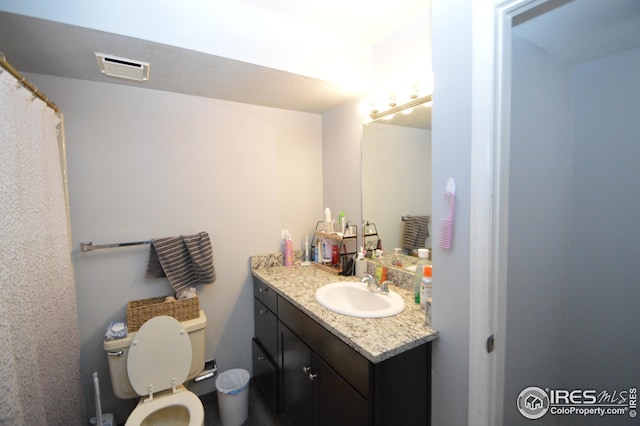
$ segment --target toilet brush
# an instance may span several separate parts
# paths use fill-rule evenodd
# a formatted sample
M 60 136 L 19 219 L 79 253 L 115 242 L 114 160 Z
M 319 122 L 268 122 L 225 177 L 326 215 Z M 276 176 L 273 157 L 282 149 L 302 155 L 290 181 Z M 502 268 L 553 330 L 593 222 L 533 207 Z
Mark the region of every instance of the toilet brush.
M 102 425 L 103 423 L 102 415 L 101 402 L 99 386 L 99 381 L 97 372 L 93 372 L 93 378 L 95 390 L 95 394 L 96 416 L 96 421 L 97 425 Z
M 95 371 L 93 374 L 93 378 L 95 394 L 96 418 L 92 417 L 89 423 L 93 424 L 105 426 L 113 426 L 113 416 L 111 413 L 107 413 L 103 414 L 102 412 L 100 395 L 98 374 Z

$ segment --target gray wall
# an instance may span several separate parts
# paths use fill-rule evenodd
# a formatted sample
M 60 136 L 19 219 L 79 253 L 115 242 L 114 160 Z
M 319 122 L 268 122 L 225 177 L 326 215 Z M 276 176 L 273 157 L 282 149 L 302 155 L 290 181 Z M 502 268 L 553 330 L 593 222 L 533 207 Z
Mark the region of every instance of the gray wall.
M 215 284 L 200 286 L 201 304 L 208 318 L 206 358 L 216 358 L 221 371 L 237 367 L 251 370 L 251 338 L 253 334 L 253 307 L 249 260 L 250 255 L 279 251 L 280 229 L 290 229 L 296 250 L 322 214 L 322 152 L 321 119 L 319 115 L 275 109 L 132 87 L 30 74 L 30 79 L 59 105 L 65 116 L 71 213 L 81 349 L 81 370 L 87 413 L 94 412 L 91 373 L 98 370 L 101 381 L 103 411 L 117 414 L 117 420 L 123 422 L 134 403 L 113 397 L 102 340 L 107 322 L 125 318 L 127 301 L 168 294 L 173 292 L 166 279 L 148 280 L 144 278 L 149 246 L 101 250 L 82 254 L 79 250 L 80 241 L 92 241 L 96 244 L 132 241 L 208 231 L 212 240 L 217 278 Z
M 344 211 L 348 221 L 357 226 L 360 233 L 361 203 L 361 159 L 360 146 L 362 117 L 358 111 L 358 101 L 353 101 L 322 114 L 322 175 L 308 175 L 305 179 L 322 181 L 324 207 L 330 207 L 333 216 L 337 218 L 340 211 Z M 320 216 L 314 220 L 321 220 Z
M 567 282 L 570 259 L 570 235 L 572 187 L 571 91 L 570 68 L 547 55 L 529 42 L 514 34 L 512 41 L 512 94 L 509 181 L 507 311 L 504 404 L 504 425 L 523 424 L 529 420 L 521 416 L 516 406 L 518 394 L 528 386 L 553 387 L 558 385 L 561 372 L 565 314 L 565 287 Z M 553 424 L 555 418 L 546 416 L 537 421 L 542 424 Z
M 640 192 L 637 187 L 640 177 L 640 146 L 637 141 L 640 130 L 637 97 L 640 92 L 637 76 L 640 69 L 640 49 L 572 68 L 545 54 L 529 42 L 514 35 L 509 206 L 509 267 L 507 297 L 507 352 L 505 370 L 504 424 L 529 424 L 516 410 L 515 402 L 519 392 L 526 387 L 606 390 L 610 393 L 624 391 L 637 386 L 640 375 L 637 359 L 640 347 L 636 325 L 640 322 L 640 275 L 637 267 L 640 256 Z M 542 424 L 602 424 L 602 418 L 574 416 L 546 416 L 536 422 Z M 606 424 L 631 424 L 628 416 L 607 416 Z
M 363 219 L 375 223 L 385 251 L 390 254 L 394 248 L 402 248 L 402 233 L 404 228 L 401 219 L 405 215 L 424 215 L 431 216 L 431 131 L 376 122 L 363 126 L 362 151 L 362 179 Z M 430 247 L 430 239 L 425 247 Z
M 639 386 L 640 368 L 638 361 L 640 342 L 638 327 L 640 323 L 640 242 L 640 191 L 638 187 L 640 180 L 640 126 L 638 100 L 640 93 L 640 50 L 634 50 L 576 67 L 573 72 L 574 120 L 572 131 L 574 135 L 573 218 L 570 229 L 572 249 L 570 279 L 566 288 L 567 294 L 564 373 L 563 380 L 569 387 L 619 391 Z M 607 424 L 631 424 L 627 415 L 619 418 L 607 417 Z M 573 424 L 600 424 L 595 418 Z
M 438 238 L 438 219 L 448 215 L 448 204 L 442 198 L 447 179 L 451 177 L 456 181 L 456 195 L 453 248 L 449 251 L 441 249 L 434 244 L 433 257 L 434 264 L 432 322 L 434 328 L 440 332 L 440 338 L 433 342 L 432 425 L 467 425 L 469 366 L 470 224 L 471 122 L 471 8 L 468 0 L 432 1 L 432 33 L 433 69 L 435 82 L 433 95 L 434 105 L 432 116 L 432 162 L 433 166 L 432 187 L 433 195 L 434 238 Z

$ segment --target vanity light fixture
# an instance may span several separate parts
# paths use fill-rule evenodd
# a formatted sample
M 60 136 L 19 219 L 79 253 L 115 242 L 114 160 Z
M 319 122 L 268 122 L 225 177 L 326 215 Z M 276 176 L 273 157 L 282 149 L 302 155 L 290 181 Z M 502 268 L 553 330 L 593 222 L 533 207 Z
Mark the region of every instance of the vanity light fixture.
M 406 110 L 412 109 L 417 106 L 430 102 L 431 102 L 432 98 L 431 94 L 421 97 L 416 96 L 418 95 L 412 95 L 410 100 L 403 104 L 398 105 L 395 100 L 395 97 L 390 97 L 390 101 L 389 105 L 387 109 L 381 111 L 375 108 L 372 109 L 370 116 L 372 120 L 376 120 L 390 115 L 392 116 L 399 112 L 403 112 Z

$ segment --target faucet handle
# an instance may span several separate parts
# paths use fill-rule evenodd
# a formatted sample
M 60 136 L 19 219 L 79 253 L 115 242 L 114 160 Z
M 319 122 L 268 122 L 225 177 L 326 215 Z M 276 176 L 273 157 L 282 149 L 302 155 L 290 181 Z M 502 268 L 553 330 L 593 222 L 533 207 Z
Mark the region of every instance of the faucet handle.
M 370 274 L 367 275 L 361 279 L 361 283 L 369 283 L 374 282 L 374 279 L 372 275 Z
M 384 294 L 388 294 L 389 292 L 388 285 L 389 283 L 393 284 L 393 282 L 389 281 L 383 281 L 378 287 L 379 291 Z
M 369 274 L 370 275 L 368 275 L 361 279 L 361 283 L 366 284 L 367 289 L 371 291 L 376 291 L 378 286 L 373 276 Z

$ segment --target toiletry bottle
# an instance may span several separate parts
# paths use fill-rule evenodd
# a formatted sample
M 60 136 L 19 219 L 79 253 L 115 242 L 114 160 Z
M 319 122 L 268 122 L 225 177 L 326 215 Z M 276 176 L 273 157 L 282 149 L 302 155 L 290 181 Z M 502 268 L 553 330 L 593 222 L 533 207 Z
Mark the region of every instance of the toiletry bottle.
M 333 232 L 333 225 L 331 215 L 331 211 L 327 206 L 324 210 L 324 220 L 325 232 L 329 233 Z
M 432 289 L 432 265 L 426 265 L 423 270 L 423 276 L 421 280 L 420 289 L 420 305 L 421 309 L 425 310 L 428 301 L 431 297 Z
M 378 264 L 375 269 L 375 276 L 377 283 L 381 284 L 382 283 L 387 280 L 387 267 L 382 264 Z
M 322 239 L 318 238 L 316 242 L 315 251 L 315 256 L 314 261 L 317 263 L 322 263 L 322 247 L 323 243 Z
M 399 268 L 403 268 L 402 256 L 401 258 L 402 253 L 402 249 L 400 248 L 394 248 L 393 265 Z
M 323 257 L 322 259 L 322 263 L 326 264 L 330 264 L 332 259 L 332 255 L 333 249 L 332 250 L 333 241 L 330 239 L 326 238 L 325 237 L 324 242 L 322 249 L 322 253 Z
M 330 208 L 326 207 L 324 210 L 324 221 L 327 222 L 331 222 L 331 212 Z
M 332 265 L 338 265 L 339 263 L 339 248 L 337 244 L 333 244 L 332 247 Z
M 428 255 L 429 251 L 426 249 L 418 249 L 418 261 L 416 265 L 414 280 L 414 297 L 415 303 L 419 304 L 421 303 L 420 292 L 421 281 L 424 274 L 424 268 L 428 263 Z
M 285 242 L 285 248 L 284 265 L 287 266 L 293 266 L 293 262 L 292 243 L 291 236 L 289 233 Z
M 367 273 L 367 262 L 365 259 L 365 254 L 362 246 L 361 245 L 359 252 L 358 250 L 357 256 L 355 262 L 356 276 L 360 278 L 366 277 Z
M 416 265 L 416 269 L 414 277 L 414 300 L 416 304 L 420 304 L 421 300 L 421 280 L 423 276 L 423 270 L 424 266 L 419 263 Z
M 309 234 L 305 235 L 304 252 L 303 259 L 301 263 L 301 266 L 309 266 L 310 264 L 310 255 L 309 242 L 308 235 Z
M 338 224 L 340 231 L 343 235 L 345 234 L 346 226 L 345 212 L 340 212 L 338 219 Z

